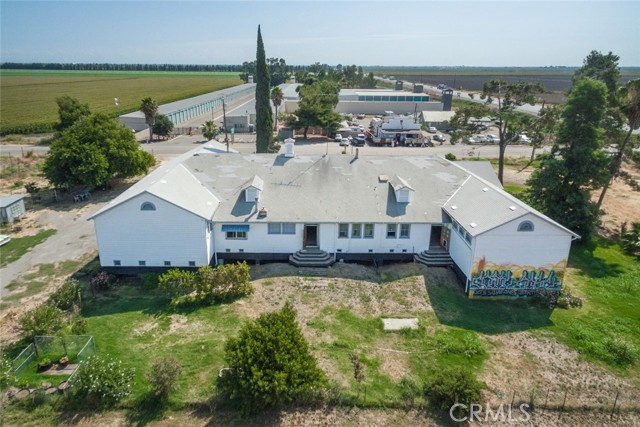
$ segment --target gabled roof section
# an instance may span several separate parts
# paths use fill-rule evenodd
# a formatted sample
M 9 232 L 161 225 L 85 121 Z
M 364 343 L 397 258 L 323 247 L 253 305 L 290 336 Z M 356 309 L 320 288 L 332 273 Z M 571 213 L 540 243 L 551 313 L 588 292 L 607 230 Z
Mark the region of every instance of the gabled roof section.
M 148 193 L 175 205 L 207 220 L 211 219 L 220 202 L 184 165 L 178 164 L 168 167 L 162 166 L 124 192 L 100 210 L 89 217 L 91 219 L 143 193 Z
M 401 177 L 397 175 L 390 181 L 390 182 L 393 187 L 395 191 L 398 191 L 405 188 L 412 191 L 415 191 L 413 187 L 410 186 L 406 180 Z
M 503 187 L 492 167 L 491 163 L 487 161 L 457 161 L 454 163 L 458 166 L 460 166 L 467 171 L 489 182 L 502 190 Z
M 257 175 L 255 175 L 245 188 L 245 189 L 253 187 L 261 191 L 263 190 L 264 186 L 264 181 Z
M 575 239 L 580 238 L 580 236 L 506 192 L 500 188 L 472 173 L 469 177 L 443 206 L 443 210 L 464 227 L 474 237 L 528 214 L 532 214 L 570 234 Z

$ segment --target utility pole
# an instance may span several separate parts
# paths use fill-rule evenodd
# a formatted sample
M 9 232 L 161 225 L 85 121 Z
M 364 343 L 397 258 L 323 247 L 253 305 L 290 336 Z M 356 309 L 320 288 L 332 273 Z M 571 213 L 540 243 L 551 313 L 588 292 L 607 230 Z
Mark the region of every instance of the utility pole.
M 225 133 L 225 137 L 226 149 L 228 153 L 229 151 L 229 146 L 228 133 L 226 119 L 226 101 L 224 96 L 222 97 L 223 115 L 223 124 Z

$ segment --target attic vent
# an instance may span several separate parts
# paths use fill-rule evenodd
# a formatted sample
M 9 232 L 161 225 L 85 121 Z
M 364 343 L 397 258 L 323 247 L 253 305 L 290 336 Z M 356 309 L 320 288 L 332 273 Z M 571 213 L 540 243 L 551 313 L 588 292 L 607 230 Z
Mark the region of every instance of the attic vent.
M 516 210 L 516 206 L 512 205 L 510 207 L 509 205 L 509 209 L 512 211 L 515 211 Z
M 388 182 L 389 180 L 389 176 L 387 175 L 379 175 L 379 182 L 384 183 Z
M 452 205 L 451 208 L 452 210 L 456 210 L 457 208 L 457 206 L 456 205 Z
M 482 188 L 483 193 L 484 192 L 487 192 L 489 189 L 486 187 Z
M 474 222 L 471 222 L 469 225 L 473 228 L 474 228 L 478 225 Z

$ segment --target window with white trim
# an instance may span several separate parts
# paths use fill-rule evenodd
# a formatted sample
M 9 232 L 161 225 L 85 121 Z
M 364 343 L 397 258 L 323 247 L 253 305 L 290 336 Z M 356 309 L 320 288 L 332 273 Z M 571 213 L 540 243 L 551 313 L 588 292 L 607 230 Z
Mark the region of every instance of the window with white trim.
M 226 239 L 247 239 L 247 232 L 243 231 L 230 231 L 226 232 Z
M 373 238 L 374 236 L 374 224 L 364 224 L 364 233 L 363 237 L 366 238 Z
M 352 227 L 352 232 L 351 237 L 354 238 L 361 238 L 362 236 L 362 224 L 352 224 L 351 229 Z
M 387 238 L 394 238 L 394 240 L 397 236 L 397 224 L 387 224 Z
M 410 238 L 410 231 L 411 225 L 409 224 L 400 224 L 400 233 L 399 237 L 402 238 L 406 239 Z
M 338 237 L 339 238 L 348 238 L 349 232 L 349 224 L 339 224 Z

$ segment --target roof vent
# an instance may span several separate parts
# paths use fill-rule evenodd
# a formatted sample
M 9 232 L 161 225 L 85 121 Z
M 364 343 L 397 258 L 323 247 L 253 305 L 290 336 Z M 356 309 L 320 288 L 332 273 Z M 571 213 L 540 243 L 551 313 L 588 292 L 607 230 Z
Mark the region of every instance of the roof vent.
M 389 181 L 389 176 L 387 175 L 379 175 L 378 180 L 379 178 L 379 182 L 384 183 L 385 183 Z
M 486 187 L 482 188 L 483 193 L 484 192 L 487 192 L 489 189 Z
M 512 205 L 510 207 L 509 205 L 509 209 L 512 211 L 515 211 L 516 210 L 516 206 Z
M 456 205 L 452 205 L 451 208 L 452 210 L 456 210 L 457 208 L 457 206 Z
M 478 225 L 474 222 L 471 222 L 469 225 L 473 228 L 474 228 Z
M 263 207 L 264 208 L 260 208 L 260 210 L 258 212 L 258 219 L 267 217 L 267 213 L 268 213 L 267 209 Z

